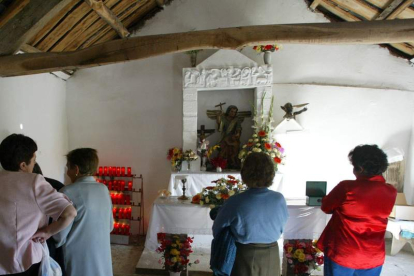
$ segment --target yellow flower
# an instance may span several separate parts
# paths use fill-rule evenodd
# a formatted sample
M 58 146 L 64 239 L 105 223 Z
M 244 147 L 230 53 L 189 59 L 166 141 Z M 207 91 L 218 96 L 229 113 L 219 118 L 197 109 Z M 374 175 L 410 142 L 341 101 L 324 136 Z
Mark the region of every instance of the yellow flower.
M 304 250 L 303 252 L 303 249 L 296 249 L 293 256 L 296 258 L 299 258 L 300 255 L 303 254 Z
M 300 262 L 304 262 L 306 257 L 305 254 L 301 253 L 298 258 L 299 263 Z
M 174 263 L 177 262 L 177 258 L 175 257 L 173 257 L 173 259 L 172 257 L 170 261 Z
M 221 198 L 221 194 L 219 192 L 216 196 L 216 197 L 219 201 Z
M 175 244 L 171 244 L 172 247 L 177 247 L 177 245 Z
M 293 247 L 288 247 L 287 250 L 288 253 L 291 253 L 293 249 Z
M 205 197 L 205 202 L 208 203 L 209 203 L 209 197 Z
M 230 197 L 231 196 L 235 194 L 236 193 L 232 190 L 231 189 L 228 193 Z
M 172 249 L 170 252 L 171 255 L 177 256 L 181 253 L 176 249 Z
M 199 202 L 200 206 L 203 206 L 205 204 L 203 203 L 205 202 L 201 201 Z

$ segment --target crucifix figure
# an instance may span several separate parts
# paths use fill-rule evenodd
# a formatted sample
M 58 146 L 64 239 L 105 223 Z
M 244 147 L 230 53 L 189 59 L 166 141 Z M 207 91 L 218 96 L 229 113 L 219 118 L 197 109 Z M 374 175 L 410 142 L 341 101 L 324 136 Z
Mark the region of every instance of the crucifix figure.
M 214 107 L 220 107 L 220 110 L 207 110 L 207 116 L 211 119 L 216 120 L 217 126 L 217 130 L 221 133 L 221 137 L 219 141 L 220 149 L 219 157 L 227 160 L 227 169 L 240 169 L 241 166 L 240 161 L 238 158 L 238 154 L 240 150 L 240 138 L 242 129 L 241 125 L 245 117 L 251 117 L 251 111 L 243 111 L 239 112 L 237 107 L 234 105 L 229 105 L 224 114 L 222 107 L 226 103 L 220 103 Z

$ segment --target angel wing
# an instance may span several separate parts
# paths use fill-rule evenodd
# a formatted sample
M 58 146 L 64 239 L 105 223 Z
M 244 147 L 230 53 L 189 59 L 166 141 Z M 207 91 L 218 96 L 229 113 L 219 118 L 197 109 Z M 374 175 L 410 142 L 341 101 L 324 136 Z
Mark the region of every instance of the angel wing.
M 305 104 L 293 105 L 293 107 L 298 108 L 303 107 L 309 104 L 310 103 L 303 103 Z
M 207 110 L 206 113 L 208 117 L 209 118 L 214 120 L 220 115 L 221 111 L 219 110 Z

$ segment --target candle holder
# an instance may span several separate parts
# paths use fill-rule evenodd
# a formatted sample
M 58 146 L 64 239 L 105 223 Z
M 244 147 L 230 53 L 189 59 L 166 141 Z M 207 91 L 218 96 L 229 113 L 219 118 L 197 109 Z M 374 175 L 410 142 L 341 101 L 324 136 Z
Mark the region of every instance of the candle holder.
M 185 189 L 186 191 L 185 183 L 188 181 L 186 180 L 188 179 L 184 178 L 182 179 L 181 180 L 181 181 L 183 185 L 182 189 L 183 191 L 183 195 L 177 199 L 181 200 L 186 200 L 190 199 L 185 195 Z

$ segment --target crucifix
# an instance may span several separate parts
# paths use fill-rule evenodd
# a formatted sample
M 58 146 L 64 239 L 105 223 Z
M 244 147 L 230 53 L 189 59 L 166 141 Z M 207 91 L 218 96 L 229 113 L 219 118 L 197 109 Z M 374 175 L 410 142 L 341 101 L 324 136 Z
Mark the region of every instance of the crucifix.
M 201 125 L 200 129 L 198 130 L 197 131 L 198 136 L 200 140 L 201 142 L 201 140 L 206 138 L 211 135 L 215 132 L 215 129 L 205 129 L 205 125 Z

